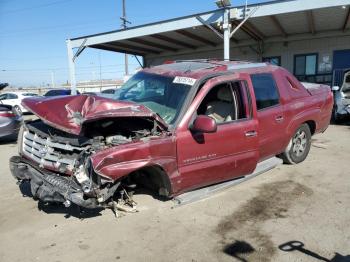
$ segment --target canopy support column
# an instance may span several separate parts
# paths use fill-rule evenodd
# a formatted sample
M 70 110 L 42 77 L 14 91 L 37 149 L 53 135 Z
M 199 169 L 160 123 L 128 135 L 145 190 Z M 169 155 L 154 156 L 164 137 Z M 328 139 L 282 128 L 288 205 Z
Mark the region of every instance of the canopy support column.
M 230 32 L 230 10 L 229 8 L 225 8 L 224 13 L 223 22 L 224 40 L 224 60 L 230 60 L 230 37 L 231 39 Z

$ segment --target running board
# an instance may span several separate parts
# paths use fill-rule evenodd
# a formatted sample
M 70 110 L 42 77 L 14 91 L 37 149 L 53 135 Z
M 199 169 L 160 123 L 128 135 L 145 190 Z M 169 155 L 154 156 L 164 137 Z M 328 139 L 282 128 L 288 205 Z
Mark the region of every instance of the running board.
M 252 178 L 268 171 L 283 163 L 283 161 L 277 157 L 273 157 L 258 163 L 256 168 L 252 174 L 239 178 L 218 184 L 217 184 L 199 189 L 182 194 L 174 198 L 175 206 L 185 205 L 211 196 L 216 193 L 248 180 Z

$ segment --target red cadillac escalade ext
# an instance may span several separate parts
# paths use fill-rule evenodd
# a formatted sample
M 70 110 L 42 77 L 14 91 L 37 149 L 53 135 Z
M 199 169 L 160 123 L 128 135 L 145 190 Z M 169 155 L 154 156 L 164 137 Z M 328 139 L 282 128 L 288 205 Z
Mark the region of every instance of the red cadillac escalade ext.
M 20 181 L 30 181 L 33 196 L 44 202 L 60 202 L 88 208 L 105 207 L 122 192 L 142 186 L 152 189 L 160 195 L 170 198 L 190 190 L 244 176 L 253 172 L 259 162 L 274 156 L 280 156 L 285 163 L 296 164 L 303 161 L 309 153 L 312 135 L 325 131 L 329 124 L 333 105 L 332 93 L 328 85 L 303 85 L 285 69 L 265 63 L 258 63 L 206 60 L 172 62 L 162 65 L 144 69 L 136 74 L 114 93 L 114 99 L 85 95 L 50 98 L 28 98 L 23 101 L 23 105 L 40 119 L 25 124 L 19 143 L 19 156 L 11 157 L 10 166 L 13 176 Z

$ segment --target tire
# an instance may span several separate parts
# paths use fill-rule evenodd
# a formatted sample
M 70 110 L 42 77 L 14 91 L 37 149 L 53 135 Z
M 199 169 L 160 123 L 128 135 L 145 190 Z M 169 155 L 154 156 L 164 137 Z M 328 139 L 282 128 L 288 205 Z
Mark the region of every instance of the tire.
M 338 124 L 342 122 L 342 118 L 341 117 L 337 112 L 337 108 L 336 106 L 333 110 L 333 116 L 332 114 L 333 122 L 336 124 Z
M 282 158 L 284 163 L 287 164 L 297 164 L 303 162 L 306 158 L 307 157 L 311 147 L 311 132 L 309 126 L 306 124 L 302 124 L 297 130 L 291 139 L 285 151 L 281 154 L 281 158 Z

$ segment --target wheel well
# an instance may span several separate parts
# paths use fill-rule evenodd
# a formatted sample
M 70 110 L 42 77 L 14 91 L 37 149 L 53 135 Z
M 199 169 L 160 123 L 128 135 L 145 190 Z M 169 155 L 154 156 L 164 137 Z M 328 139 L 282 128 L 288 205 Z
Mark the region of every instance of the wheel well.
M 161 167 L 157 166 L 149 166 L 140 169 L 130 174 L 127 178 L 131 180 L 134 184 L 140 185 L 150 190 L 158 195 L 162 197 L 170 197 L 170 196 L 172 192 L 171 184 L 168 176 L 164 170 Z
M 312 135 L 314 135 L 316 130 L 316 122 L 312 120 L 307 121 L 305 123 L 309 126 L 311 134 Z

